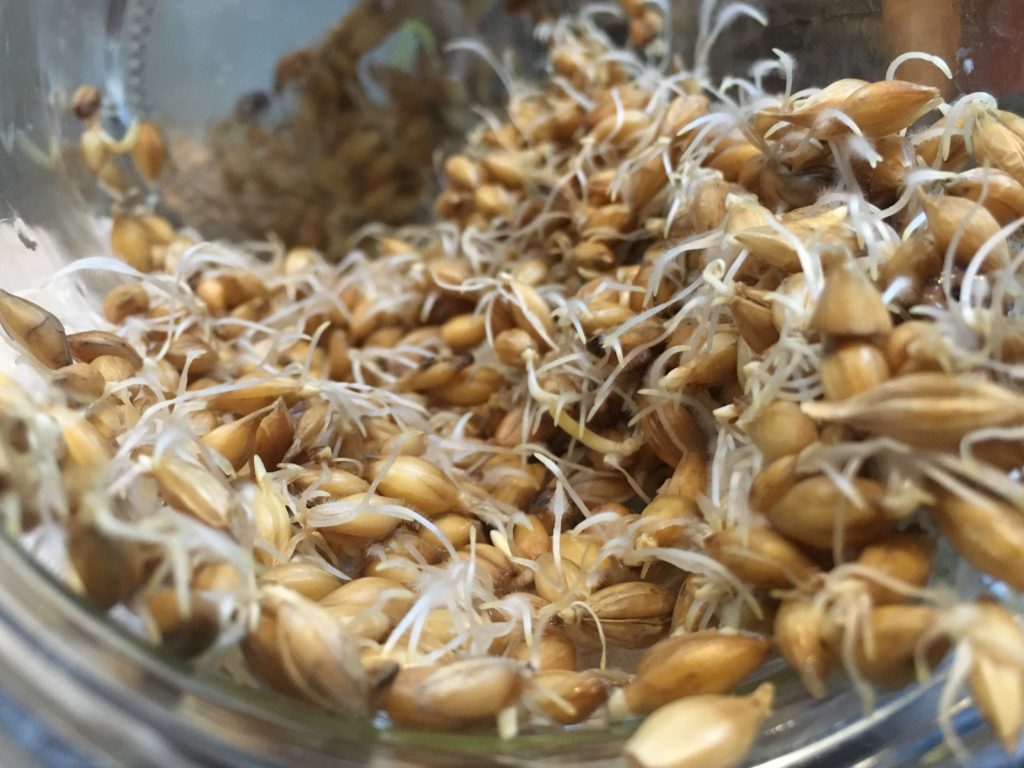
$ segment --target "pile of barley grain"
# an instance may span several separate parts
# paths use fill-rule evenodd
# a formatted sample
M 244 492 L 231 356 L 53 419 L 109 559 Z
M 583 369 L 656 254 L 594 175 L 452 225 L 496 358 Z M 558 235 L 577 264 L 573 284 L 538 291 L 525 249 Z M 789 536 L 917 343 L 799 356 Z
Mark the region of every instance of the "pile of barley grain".
M 876 687 L 902 687 L 953 653 L 950 687 L 966 684 L 1004 747 L 1015 750 L 1024 722 L 1024 633 L 1013 614 L 989 596 L 958 595 L 931 575 L 933 554 L 941 538 L 974 567 L 1016 590 L 1024 589 L 1024 451 L 1024 333 L 1019 224 L 1024 212 L 1024 122 L 979 93 L 946 105 L 936 90 L 906 82 L 841 80 L 821 90 L 771 95 L 760 86 L 769 70 L 792 74 L 788 57 L 760 67 L 752 78 L 712 88 L 700 59 L 692 70 L 655 68 L 635 49 L 617 47 L 587 11 L 541 26 L 550 46 L 550 80 L 539 85 L 509 79 L 508 116 L 483 123 L 448 159 L 433 225 L 367 233 L 363 246 L 333 265 L 311 250 L 196 242 L 149 212 L 117 209 L 110 246 L 125 263 L 91 259 L 67 270 L 106 269 L 123 276 L 88 329 L 68 334 L 59 319 L 20 297 L 3 294 L 2 325 L 52 386 L 44 399 L 5 386 L 2 413 L 5 514 L 28 537 L 47 526 L 66 532 L 68 581 L 102 607 L 127 606 L 154 641 L 288 694 L 347 713 L 383 712 L 396 724 L 443 730 L 497 723 L 504 735 L 541 724 L 597 724 L 657 711 L 626 750 L 637 765 L 729 766 L 742 759 L 770 708 L 770 685 L 745 698 L 725 696 L 778 650 L 816 697 L 824 695 L 832 670 L 843 670 L 868 703 Z M 91 125 L 82 152 L 99 176 L 118 153 L 132 153 L 146 176 L 159 174 L 159 133 L 150 127 L 119 144 Z M 86 118 L 98 109 L 98 96 L 86 89 L 77 102 Z M 680 727 L 708 737 L 675 744 Z

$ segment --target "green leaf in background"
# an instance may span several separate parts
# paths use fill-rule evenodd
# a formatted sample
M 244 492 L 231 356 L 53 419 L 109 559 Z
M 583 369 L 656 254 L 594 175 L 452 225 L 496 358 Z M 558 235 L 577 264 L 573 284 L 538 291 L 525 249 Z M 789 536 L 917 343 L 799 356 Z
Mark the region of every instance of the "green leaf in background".
M 390 54 L 388 64 L 393 67 L 412 71 L 415 65 L 415 58 L 418 47 L 432 58 L 436 58 L 438 54 L 436 37 L 428 25 L 417 19 L 413 19 L 405 22 L 393 35 Z

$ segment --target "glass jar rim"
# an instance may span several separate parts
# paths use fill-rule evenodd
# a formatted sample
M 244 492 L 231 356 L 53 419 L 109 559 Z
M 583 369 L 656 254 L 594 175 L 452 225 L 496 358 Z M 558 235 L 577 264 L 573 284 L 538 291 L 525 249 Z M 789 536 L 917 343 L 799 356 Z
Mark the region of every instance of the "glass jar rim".
M 415 764 L 425 758 L 448 765 L 537 765 L 542 758 L 557 760 L 565 758 L 593 766 L 617 764 L 619 748 L 637 724 L 623 721 L 606 727 L 529 731 L 507 741 L 487 732 L 441 732 L 389 726 L 328 712 L 272 692 L 251 688 L 224 678 L 208 675 L 158 649 L 93 608 L 42 567 L 18 543 L 0 535 L 0 565 L 7 577 L 0 589 L 0 634 L 17 632 L 33 652 L 45 656 L 51 684 L 72 678 L 81 690 L 106 701 L 141 727 L 148 727 L 167 740 L 209 758 L 231 752 L 233 764 L 264 765 L 267 758 L 303 757 L 324 760 L 334 757 L 352 766 L 381 753 L 400 764 Z M 913 686 L 883 699 L 873 711 L 790 751 L 761 763 L 758 768 L 791 768 L 821 764 L 820 760 L 839 753 L 850 755 L 889 734 L 890 742 L 895 721 L 905 720 L 934 729 L 935 704 L 946 675 L 937 674 L 925 685 Z M 958 726 L 962 733 L 980 729 L 981 719 L 972 711 L 959 713 Z M 19 673 L 17 662 L 9 657 L 0 661 L 0 681 Z M 45 681 L 31 680 L 30 685 L 46 689 Z

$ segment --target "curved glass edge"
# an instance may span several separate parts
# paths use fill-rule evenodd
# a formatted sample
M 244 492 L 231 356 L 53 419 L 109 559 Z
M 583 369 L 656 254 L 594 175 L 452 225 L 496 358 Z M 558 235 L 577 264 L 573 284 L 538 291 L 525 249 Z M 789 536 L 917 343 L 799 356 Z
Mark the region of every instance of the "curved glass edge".
M 303 757 L 339 767 L 360 765 L 386 757 L 389 765 L 420 765 L 425 757 L 452 765 L 513 764 L 535 765 L 542 754 L 550 765 L 570 765 L 560 756 L 595 766 L 611 765 L 631 727 L 627 723 L 599 731 L 529 734 L 508 743 L 488 734 L 440 734 L 399 729 L 376 729 L 371 723 L 342 718 L 287 699 L 207 677 L 155 650 L 92 610 L 36 565 L 17 543 L 0 536 L 0 570 L 6 575 L 0 586 L 0 678 L 6 688 L 76 744 L 93 744 L 103 753 L 130 765 L 180 765 L 221 763 L 242 766 L 285 765 Z
M 425 765 L 589 766 L 603 768 L 620 765 L 619 748 L 633 727 L 628 722 L 599 730 L 528 733 L 507 742 L 487 734 L 446 734 L 373 727 L 370 723 L 342 718 L 269 693 L 251 690 L 207 677 L 153 649 L 93 611 L 42 570 L 11 540 L 0 537 L 0 645 L 0 683 L 75 745 L 132 766 L 198 765 L 271 766 L 310 764 L 339 766 L 374 765 L 408 766 Z M 759 768 L 807 768 L 824 765 L 894 768 L 927 759 L 934 768 L 956 765 L 955 758 L 945 750 L 935 723 L 937 701 L 944 679 L 940 674 L 928 684 L 887 697 L 871 714 L 848 723 L 837 721 L 832 732 L 776 757 L 793 733 L 794 706 L 781 706 L 752 757 Z M 979 757 L 992 753 L 990 734 L 966 700 L 958 701 L 953 715 L 961 736 Z

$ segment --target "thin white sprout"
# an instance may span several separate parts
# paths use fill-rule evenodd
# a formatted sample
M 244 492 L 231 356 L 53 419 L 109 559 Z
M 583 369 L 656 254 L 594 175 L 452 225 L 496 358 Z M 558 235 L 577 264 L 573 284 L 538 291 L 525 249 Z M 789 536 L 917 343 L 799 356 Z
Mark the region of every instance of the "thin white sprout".
M 910 51 L 897 56 L 891 63 L 886 72 L 886 80 L 894 80 L 899 67 L 905 62 L 911 60 L 921 60 L 932 64 L 949 80 L 953 80 L 953 74 L 950 68 L 944 59 L 938 56 L 918 51 Z

